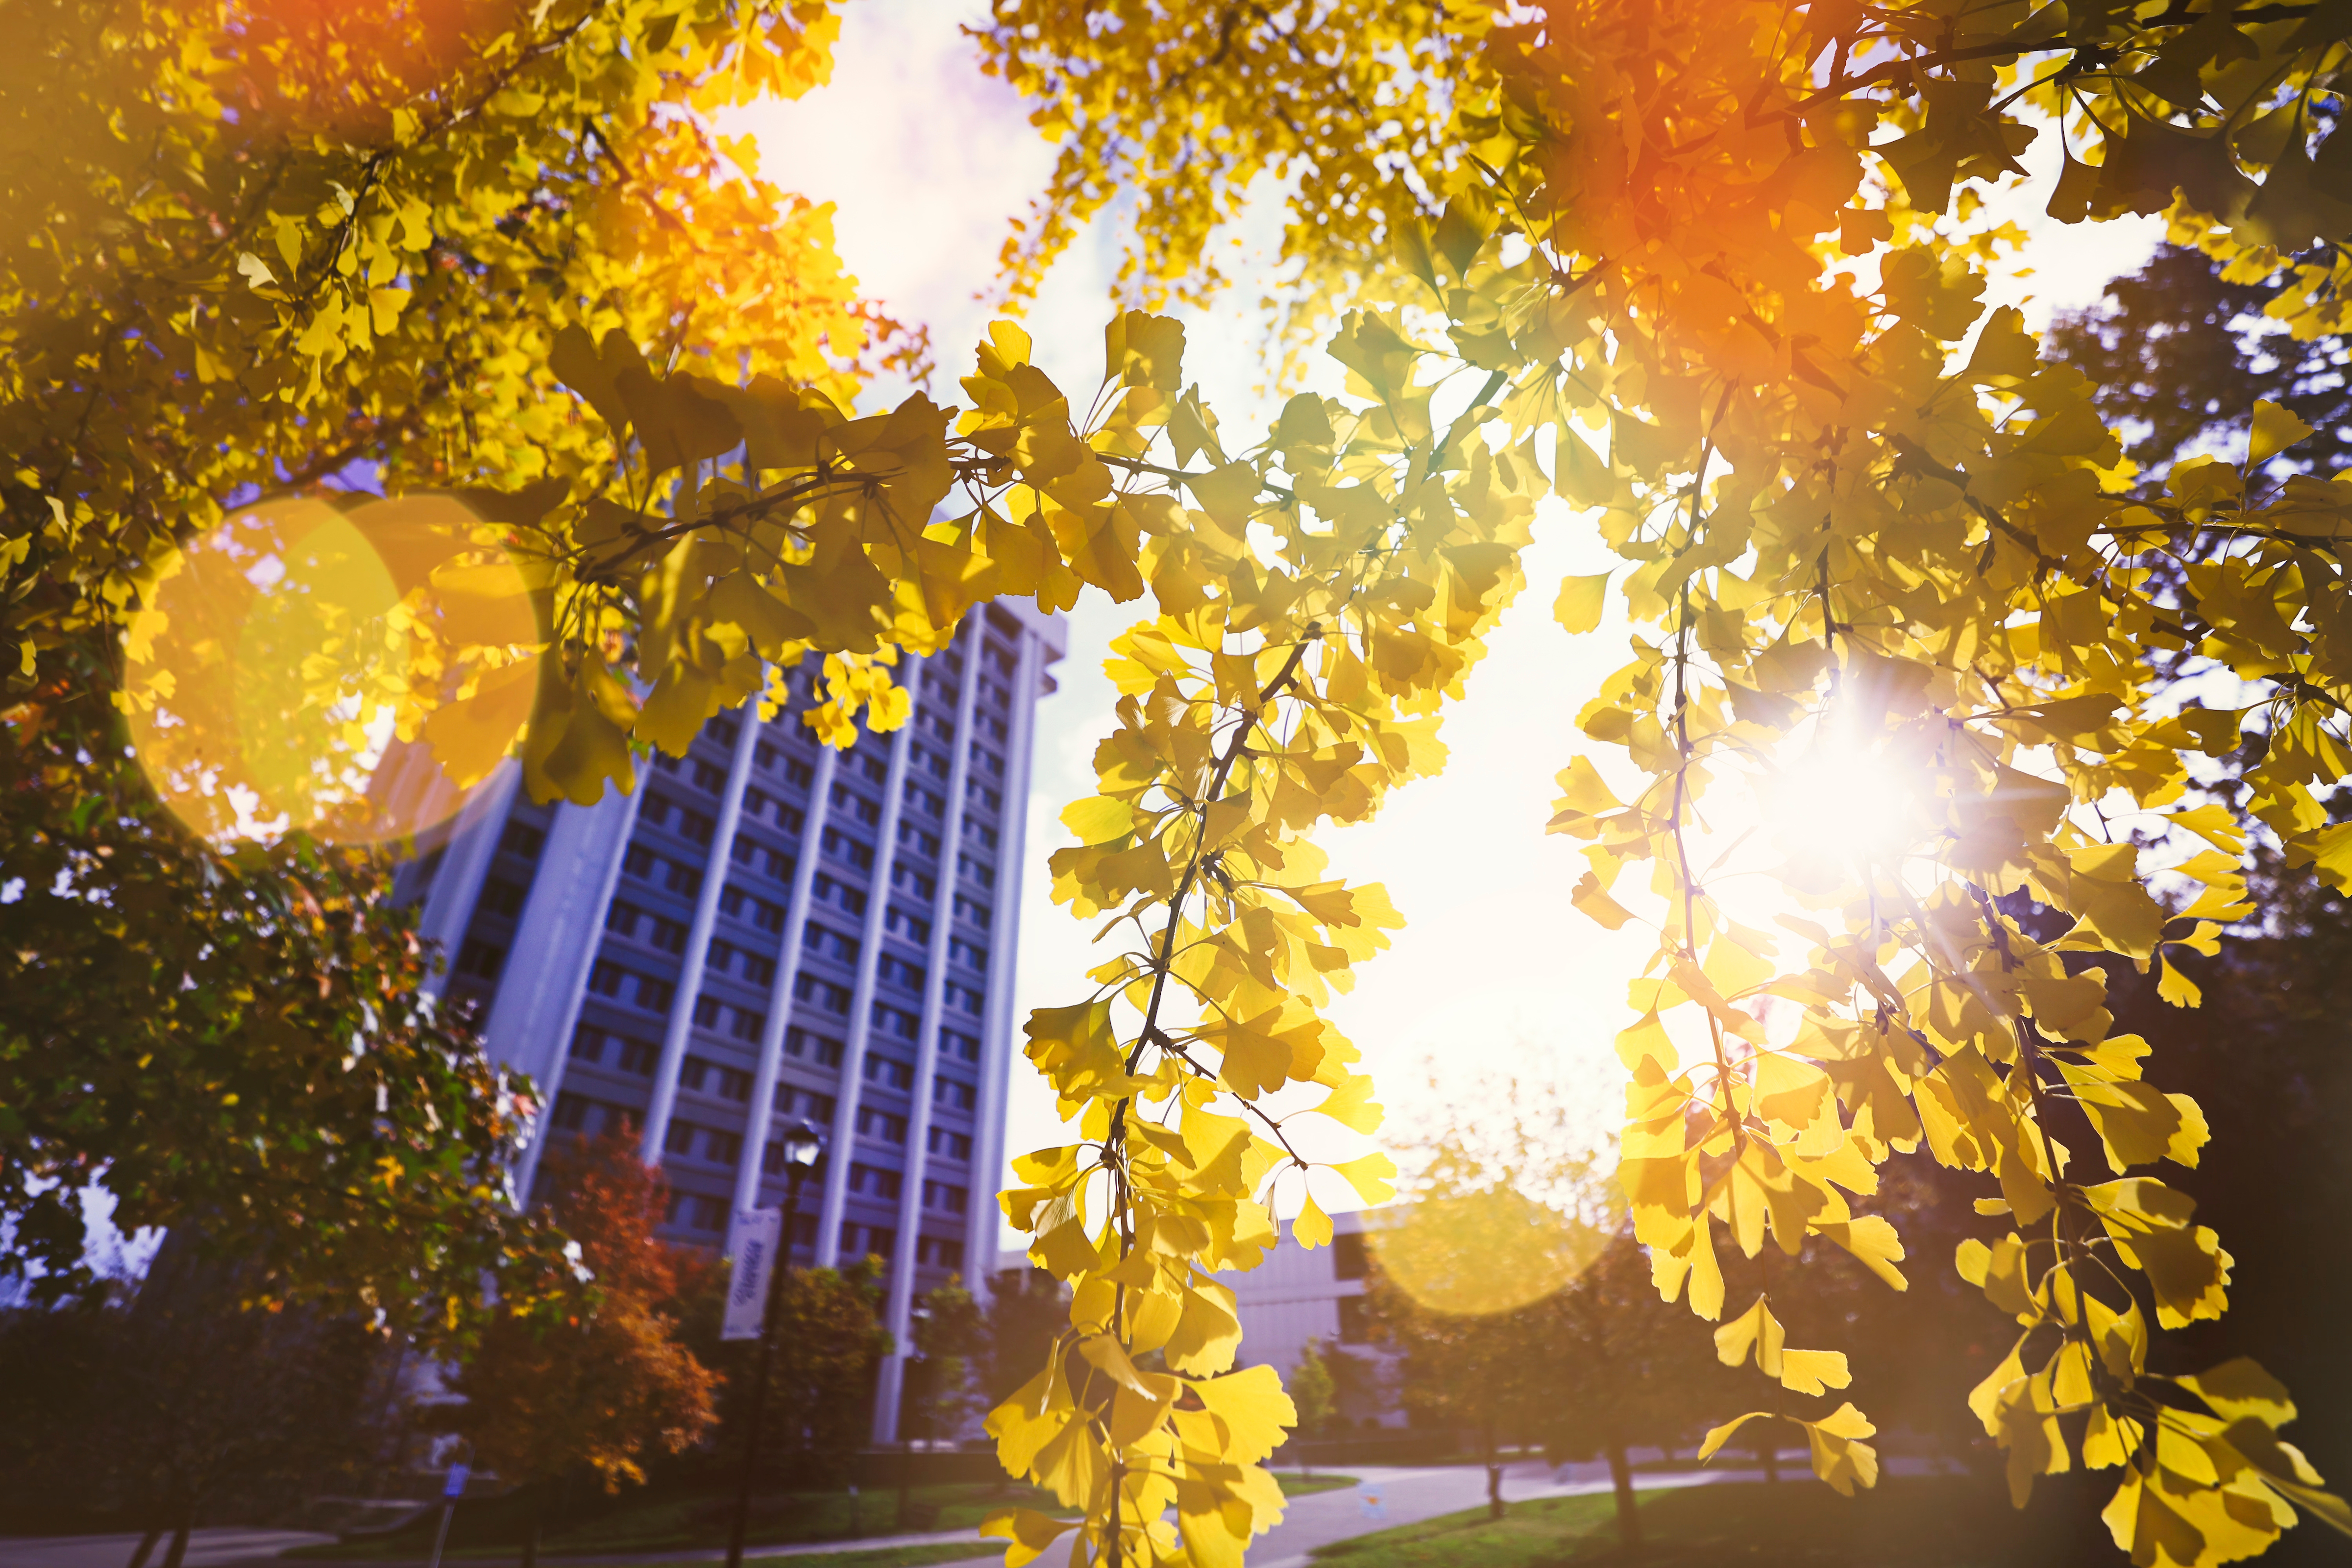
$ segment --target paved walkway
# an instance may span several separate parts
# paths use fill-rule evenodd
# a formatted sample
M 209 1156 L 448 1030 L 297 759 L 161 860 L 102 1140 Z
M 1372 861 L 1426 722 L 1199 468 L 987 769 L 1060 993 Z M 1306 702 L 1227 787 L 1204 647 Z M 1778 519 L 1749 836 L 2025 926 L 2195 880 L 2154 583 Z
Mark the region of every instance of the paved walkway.
M 1282 1523 L 1251 1544 L 1249 1568 L 1305 1568 L 1314 1549 L 1349 1538 L 1483 1506 L 1486 1502 L 1487 1477 L 1483 1466 L 1468 1464 L 1412 1468 L 1347 1468 L 1360 1482 L 1354 1488 L 1291 1499 Z M 1501 1490 L 1506 1504 L 1540 1498 L 1605 1493 L 1612 1488 L 1605 1462 L 1564 1466 L 1556 1470 L 1537 1459 L 1506 1465 Z M 1704 1471 L 1636 1473 L 1636 1486 L 1643 1489 L 1761 1478 L 1761 1471 Z
M 0 1538 L 0 1568 L 126 1568 L 142 1537 L 135 1532 L 123 1534 Z M 223 1568 L 228 1564 L 271 1559 L 294 1547 L 333 1542 L 335 1536 L 316 1532 L 231 1528 L 192 1530 L 184 1561 L 184 1568 Z M 168 1537 L 159 1542 L 149 1560 L 149 1568 L 160 1566 L 169 1544 Z
M 1313 1550 L 1338 1541 L 1483 1506 L 1486 1499 L 1486 1471 L 1475 1463 L 1432 1467 L 1340 1467 L 1358 1485 L 1290 1499 L 1283 1523 L 1250 1544 L 1249 1568 L 1307 1568 Z M 0 1568 L 125 1568 L 139 1537 L 121 1535 L 0 1540 Z M 193 1532 L 186 1568 L 227 1568 L 231 1564 L 267 1564 L 291 1547 L 331 1541 L 332 1537 L 307 1532 L 210 1530 Z M 1604 1462 L 1550 1467 L 1538 1460 L 1522 1460 L 1506 1466 L 1502 1491 L 1507 1503 L 1543 1498 L 1607 1493 L 1612 1487 Z M 974 1541 L 968 1530 L 751 1548 L 746 1562 L 780 1562 L 804 1555 Z M 585 1556 L 542 1554 L 544 1568 L 643 1568 L 648 1564 L 719 1562 L 723 1550 L 679 1550 L 659 1552 Z M 1645 1490 L 1763 1479 L 1760 1468 L 1636 1471 L 1635 1485 Z M 1932 1473 L 1947 1468 L 1931 1461 L 1895 1458 L 1885 1466 L 1893 1474 Z M 1791 1483 L 1811 1479 L 1802 1454 L 1783 1453 L 1780 1474 Z M 418 1568 L 419 1558 L 338 1562 L 331 1568 Z M 449 1568 L 478 1568 L 504 1559 L 470 1556 L 449 1558 Z M 1002 1550 L 992 1542 L 973 1562 Z

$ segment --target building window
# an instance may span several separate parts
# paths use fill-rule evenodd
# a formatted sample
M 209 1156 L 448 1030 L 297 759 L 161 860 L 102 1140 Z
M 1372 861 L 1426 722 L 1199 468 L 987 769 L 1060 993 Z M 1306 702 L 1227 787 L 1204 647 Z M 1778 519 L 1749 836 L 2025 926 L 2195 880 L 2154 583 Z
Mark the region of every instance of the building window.
M 910 848 L 928 858 L 936 859 L 939 855 L 939 840 L 936 835 L 923 830 L 911 824 L 901 823 L 898 831 L 898 842 L 901 848 Z
M 950 943 L 950 956 L 951 961 L 985 973 L 989 963 L 989 951 L 952 935 Z
M 505 954 L 504 947 L 477 940 L 467 940 L 461 947 L 456 966 L 457 972 L 488 981 L 496 981 Z
M 976 1089 L 972 1085 L 941 1075 L 934 1079 L 934 1101 L 968 1112 L 972 1110 L 976 1103 Z
M 968 1062 L 976 1063 L 980 1058 L 980 1042 L 977 1037 L 959 1032 L 941 1030 L 940 1049 L 947 1056 Z
M 835 809 L 845 811 L 858 821 L 869 826 L 878 826 L 882 814 L 877 803 L 835 783 L 831 792 L 831 801 Z
M 853 915 L 863 915 L 866 907 L 866 897 L 865 893 L 843 883 L 827 874 L 819 873 L 813 883 L 813 895 L 817 901 L 834 904 Z
M 747 983 L 763 987 L 772 984 L 777 968 L 773 961 L 722 940 L 715 939 L 707 947 L 707 963 L 709 968 L 720 973 L 738 973 Z
M 982 931 L 990 930 L 992 921 L 992 911 L 982 902 L 960 894 L 954 899 L 954 914 L 956 919 L 963 921 Z
M 969 1163 L 971 1157 L 971 1140 L 968 1135 L 935 1126 L 928 1131 L 928 1150 L 929 1154 Z
M 895 1248 L 896 1232 L 891 1228 L 845 1222 L 840 1229 L 840 1250 L 845 1260 L 870 1257 L 877 1258 L 887 1264 Z
M 945 988 L 945 1003 L 950 1007 L 977 1016 L 982 1011 L 983 998 L 981 991 L 950 982 Z
M 837 1104 L 835 1097 L 792 1085 L 779 1084 L 775 1090 L 774 1108 L 778 1115 L 795 1116 L 824 1125 L 831 1124 Z
M 852 1163 L 848 1185 L 851 1193 L 895 1202 L 901 1195 L 903 1180 L 902 1173 L 861 1163 Z
M 559 1095 L 551 1120 L 553 1126 L 561 1130 L 577 1131 L 584 1130 L 591 1110 L 596 1107 L 597 1102 L 582 1096 L 567 1092 Z
M 543 830 L 520 821 L 509 821 L 501 831 L 499 848 L 528 860 L 535 860 L 542 851 L 545 837 Z
M 860 1107 L 857 1119 L 857 1132 L 860 1136 L 902 1145 L 906 1142 L 907 1122 L 904 1117 L 871 1107 Z
M 706 1134 L 705 1157 L 711 1162 L 724 1165 L 733 1165 L 739 1161 L 741 1151 L 741 1137 L 739 1133 L 710 1129 Z
M 804 923 L 803 941 L 806 948 L 847 966 L 855 966 L 862 952 L 862 942 L 814 921 Z
M 732 1011 L 729 1032 L 731 1037 L 740 1041 L 751 1042 L 758 1040 L 763 1032 L 768 1018 L 765 1013 L 736 1006 Z
M 951 1239 L 923 1236 L 918 1238 L 917 1259 L 918 1265 L 959 1270 L 962 1267 L 963 1250 L 961 1242 Z
M 888 907 L 886 915 L 886 931 L 914 943 L 927 942 L 929 936 L 929 921 L 908 911 L 894 904 Z
M 822 845 L 824 855 L 856 867 L 861 870 L 870 871 L 873 866 L 874 851 L 870 847 L 832 827 L 827 827 L 823 834 Z
M 811 764 L 795 758 L 786 760 L 785 773 L 788 783 L 805 789 L 813 784 L 814 773 Z
M 1353 1280 L 1365 1279 L 1368 1271 L 1365 1238 L 1361 1232 L 1336 1234 L 1332 1241 L 1332 1262 L 1335 1279 Z
M 913 1076 L 911 1065 L 877 1055 L 868 1057 L 864 1066 L 864 1075 L 866 1080 L 902 1092 L 911 1089 Z
M 967 1187 L 936 1181 L 926 1181 L 923 1185 L 923 1208 L 962 1215 L 969 1206 L 969 1191 Z
M 619 1065 L 623 1070 L 642 1077 L 652 1077 L 659 1059 L 659 1048 L 649 1042 L 633 1039 L 625 1039 L 623 1051 Z
M 689 899 L 698 895 L 703 880 L 702 872 L 681 863 L 670 862 L 667 866 L 663 885 L 670 891 Z
M 1337 1301 L 1340 1342 L 1347 1344 L 1365 1344 L 1371 1341 L 1370 1321 L 1366 1300 L 1360 1296 L 1340 1297 Z
M 602 1030 L 592 1026 L 583 1025 L 577 1028 L 569 1054 L 572 1058 L 594 1064 L 602 1062 L 604 1045 L 609 1037 Z
M 838 1016 L 847 1016 L 853 996 L 850 989 L 824 980 L 812 974 L 801 973 L 794 977 L 794 995 L 797 1001 L 811 1003 L 824 1010 Z
M 663 1146 L 666 1153 L 690 1157 L 696 1138 L 703 1130 L 695 1123 L 680 1119 L 674 1119 L 667 1130 Z
M 927 977 L 925 969 L 886 952 L 880 960 L 879 969 L 881 980 L 919 995 L 924 988 Z
M 926 902 L 936 897 L 936 880 L 932 877 L 919 872 L 907 865 L 894 862 L 891 879 L 891 886 L 899 891 L 908 892 Z
M 919 1017 L 914 1013 L 877 1002 L 871 1008 L 870 1019 L 873 1026 L 886 1034 L 910 1042 L 918 1039 L 919 1029 Z
M 716 1029 L 719 1025 L 723 1005 L 717 998 L 705 994 L 698 997 L 693 1009 L 693 1023 L 699 1027 Z M 698 1080 L 689 1087 L 699 1088 Z
M 524 900 L 524 890 L 522 887 L 502 879 L 491 878 L 486 881 L 479 901 L 479 907 L 496 914 L 510 918 L 520 914 Z
M 959 854 L 959 875 L 992 889 L 995 884 L 995 871 L 993 867 L 967 854 Z
M 725 771 L 707 762 L 698 760 L 694 762 L 693 777 L 696 787 L 714 795 L 723 794 L 726 779 Z M 713 725 L 711 730 L 715 733 L 719 726 Z
M 623 866 L 625 874 L 635 879 L 651 880 L 656 863 L 656 858 L 646 847 L 633 844 L 625 850 Z
M 795 1057 L 808 1057 L 825 1067 L 839 1067 L 843 1054 L 843 1043 L 837 1038 L 818 1035 L 796 1026 L 787 1029 L 786 1052 Z

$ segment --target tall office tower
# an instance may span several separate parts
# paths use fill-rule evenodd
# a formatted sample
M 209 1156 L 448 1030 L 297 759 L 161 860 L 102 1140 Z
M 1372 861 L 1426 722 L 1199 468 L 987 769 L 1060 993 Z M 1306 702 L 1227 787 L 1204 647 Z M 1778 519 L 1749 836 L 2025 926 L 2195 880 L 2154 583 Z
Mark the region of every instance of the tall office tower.
M 658 754 L 634 791 L 589 807 L 533 805 L 516 787 L 514 764 L 465 808 L 445 844 L 408 868 L 409 894 L 423 897 L 422 928 L 451 954 L 446 997 L 477 1008 L 493 1057 L 531 1075 L 550 1101 L 553 1131 L 627 1130 L 674 1194 L 665 1232 L 678 1242 L 722 1246 L 731 1211 L 782 1204 L 779 1125 L 806 1120 L 825 1131 L 830 1151 L 821 1192 L 803 1188 L 793 1261 L 823 1267 L 872 1254 L 886 1259 L 887 1327 L 906 1345 L 913 1299 L 957 1272 L 982 1271 L 994 1256 L 1024 830 L 1035 700 L 1055 688 L 1044 668 L 1066 652 L 1062 618 L 999 605 L 970 616 L 950 647 L 898 672 L 917 696 L 909 722 L 835 752 L 804 725 L 815 660 L 793 672 L 790 709 L 762 725 L 748 707 L 709 722 L 682 760 Z M 895 1437 L 903 1364 L 886 1362 L 877 1404 L 876 1439 Z M 543 1134 L 516 1176 L 529 1191 Z

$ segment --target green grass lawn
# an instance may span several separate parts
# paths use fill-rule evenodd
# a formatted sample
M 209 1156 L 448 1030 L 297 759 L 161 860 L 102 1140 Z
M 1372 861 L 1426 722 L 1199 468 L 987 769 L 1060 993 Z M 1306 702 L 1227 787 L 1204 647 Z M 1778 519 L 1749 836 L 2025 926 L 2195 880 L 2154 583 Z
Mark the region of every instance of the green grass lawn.
M 1716 1568 L 1727 1563 L 1759 1568 L 2100 1568 L 2126 1563 L 2095 1516 L 2113 1487 L 2073 1476 L 2042 1483 L 2028 1511 L 2015 1512 L 1998 1477 L 1891 1478 L 1852 1500 L 1801 1474 L 1777 1485 L 1734 1483 L 1638 1492 L 1646 1549 L 1631 1556 L 1619 1546 L 1612 1498 L 1605 1494 L 1513 1503 L 1504 1521 L 1489 1521 L 1483 1508 L 1321 1547 L 1314 1553 L 1323 1568 L 1537 1568 L 1639 1563 L 1643 1568 Z M 2315 1523 L 2293 1531 L 2265 1561 L 2265 1568 L 2289 1561 L 2330 1561 L 2306 1552 L 2341 1550 L 2345 1542 Z
M 975 1541 L 882 1548 L 854 1549 L 761 1558 L 747 1552 L 746 1564 L 760 1563 L 781 1568 L 923 1568 L 929 1564 L 998 1558 L 1007 1544 L 1001 1540 Z M 667 1564 L 646 1564 L 645 1568 L 709 1568 L 708 1559 Z
M 542 1555 L 624 1555 L 710 1550 L 725 1546 L 733 1502 L 731 1491 L 653 1489 L 612 1502 L 594 1497 L 574 1511 L 554 1509 L 541 1542 Z M 746 1540 L 751 1549 L 900 1533 L 897 1489 L 883 1487 L 853 1497 L 847 1490 L 754 1497 Z M 913 1531 L 973 1531 L 993 1510 L 1016 1506 L 1067 1516 L 1049 1492 L 1007 1482 L 918 1486 L 909 1492 L 907 1529 Z M 525 1495 L 463 1501 L 453 1521 L 446 1557 L 455 1563 L 513 1559 L 526 1539 L 534 1501 Z M 298 1550 L 289 1557 L 332 1562 L 422 1559 L 428 1553 L 439 1517 L 437 1508 L 395 1533 Z M 793 1559 L 796 1568 L 905 1568 L 1002 1550 L 996 1545 L 946 1544 L 898 1550 L 916 1555 L 848 1552 Z M 1321 1473 L 1276 1477 L 1286 1496 L 1353 1487 L 1355 1477 Z

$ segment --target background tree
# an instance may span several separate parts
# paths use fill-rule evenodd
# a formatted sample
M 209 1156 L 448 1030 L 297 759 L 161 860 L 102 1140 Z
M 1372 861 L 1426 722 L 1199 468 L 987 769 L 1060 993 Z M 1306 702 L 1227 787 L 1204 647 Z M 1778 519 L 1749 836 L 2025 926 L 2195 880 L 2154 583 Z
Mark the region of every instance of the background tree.
M 1322 1342 L 1311 1338 L 1303 1347 L 1287 1384 L 1298 1417 L 1295 1432 L 1298 1438 L 1311 1440 L 1322 1437 L 1335 1409 L 1336 1382 L 1328 1365 Z
M 2288 276 L 2233 263 L 2190 246 L 2165 243 L 2141 269 L 2111 281 L 2097 303 L 2059 315 L 2048 332 L 2052 356 L 2088 375 L 2101 416 L 2124 435 L 2126 456 L 2151 476 L 2202 451 L 2243 451 L 2254 400 L 2265 400 L 2290 410 L 2315 433 L 2271 459 L 2278 468 L 2327 477 L 2352 465 L 2352 353 L 2337 332 L 2302 335 L 2265 311 L 2270 303 L 2288 297 Z
M 37 1528 L 86 1528 L 95 1519 L 126 1521 L 148 1532 L 142 1553 L 167 1536 L 163 1564 L 179 1568 L 196 1524 L 271 1516 L 351 1479 L 371 1454 L 363 1399 L 382 1343 L 362 1321 L 299 1305 L 275 1311 L 250 1308 L 238 1264 L 210 1261 L 185 1228 L 165 1240 L 135 1290 L 0 1313 L 0 1380 L 11 1392 L 0 1406 L 0 1440 L 13 1458 L 0 1484 L 0 1510 Z
M 1569 1084 L 1492 1068 L 1449 1093 L 1432 1067 L 1430 1086 L 1416 1100 L 1416 1121 L 1397 1142 L 1406 1160 L 1401 1188 L 1405 1205 L 1379 1217 L 1365 1234 L 1373 1268 L 1367 1300 L 1378 1334 L 1402 1352 L 1402 1398 L 1416 1420 L 1471 1433 L 1487 1473 L 1490 1512 L 1502 1517 L 1503 1447 L 1559 1440 L 1562 1391 L 1578 1381 L 1608 1376 L 1594 1358 L 1599 1343 L 1562 1344 L 1560 1301 L 1611 1250 L 1624 1222 L 1589 1126 Z M 1567 1394 L 1568 1407 L 1583 1409 L 1580 1395 Z
M 0 1277 L 28 1278 L 36 1299 L 48 1300 L 90 1285 L 80 1193 L 94 1183 L 113 1198 L 112 1222 L 125 1231 L 163 1227 L 214 1258 L 235 1258 L 236 1288 L 256 1302 L 320 1301 L 331 1314 L 357 1310 L 434 1347 L 460 1342 L 484 1317 L 486 1278 L 509 1312 L 560 1300 L 571 1285 L 558 1235 L 541 1219 L 515 1213 L 503 1173 L 533 1105 L 486 1057 L 466 1022 L 434 1010 L 420 994 L 435 955 L 415 940 L 412 913 L 392 906 L 385 868 L 364 853 L 291 838 L 273 848 L 220 849 L 194 838 L 162 807 L 124 749 L 120 716 L 98 691 L 98 674 L 58 660 L 37 692 L 0 721 Z
M 1002 1401 L 1035 1375 L 1036 1369 L 1051 1355 L 1056 1340 L 1067 1322 L 1068 1300 L 1065 1289 L 1049 1272 L 1034 1267 L 1018 1267 L 995 1272 L 988 1279 L 982 1341 L 978 1358 L 979 1384 L 992 1405 Z
M 985 1349 L 987 1328 L 983 1309 L 958 1275 L 951 1274 L 947 1281 L 924 1293 L 919 1300 L 924 1311 L 912 1324 L 912 1350 L 923 1366 L 919 1386 L 910 1384 L 909 1413 L 914 1434 L 935 1441 L 954 1435 L 969 1415 L 976 1397 L 973 1387 L 978 1360 Z
M 593 1142 L 574 1138 L 554 1143 L 544 1156 L 553 1215 L 575 1242 L 595 1293 L 593 1302 L 556 1326 L 505 1317 L 494 1321 L 451 1384 L 466 1402 L 453 1413 L 457 1428 L 470 1442 L 474 1463 L 519 1486 L 560 1479 L 583 1468 L 593 1472 L 607 1491 L 645 1480 L 645 1461 L 655 1453 L 680 1454 L 699 1440 L 715 1422 L 714 1375 L 677 1337 L 681 1300 L 708 1292 L 716 1264 L 656 1237 L 667 1194 L 627 1137 L 615 1133 Z M 543 1493 L 526 1546 L 525 1563 L 535 1563 L 546 1510 Z
M 859 1258 L 838 1268 L 793 1268 L 778 1307 L 775 1349 L 760 1459 L 764 1489 L 806 1491 L 837 1486 L 846 1479 L 855 1457 L 870 1440 L 877 1369 L 894 1343 L 880 1318 L 883 1297 L 878 1259 Z M 721 1404 L 720 1452 L 740 1456 L 757 1345 L 748 1341 L 728 1344 L 721 1363 L 727 1384 Z
M 1628 1549 L 1640 1547 L 1643 1533 L 1633 1483 L 1631 1450 L 1640 1446 L 1670 1449 L 1685 1438 L 1706 1406 L 1710 1374 L 1705 1343 L 1685 1319 L 1658 1300 L 1648 1259 L 1628 1234 L 1620 1234 L 1565 1290 L 1529 1310 L 1542 1351 L 1535 1373 L 1541 1387 L 1536 1432 L 1554 1462 L 1601 1457 L 1610 1468 L 1620 1540 Z

